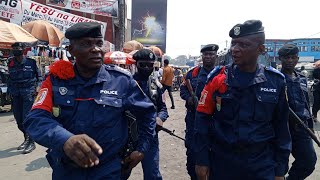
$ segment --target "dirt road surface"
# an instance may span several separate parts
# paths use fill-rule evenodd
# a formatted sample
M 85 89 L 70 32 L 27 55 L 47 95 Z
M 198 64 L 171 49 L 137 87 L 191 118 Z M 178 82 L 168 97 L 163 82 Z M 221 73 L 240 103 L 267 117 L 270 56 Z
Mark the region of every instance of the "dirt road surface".
M 51 180 L 51 170 L 45 158 L 45 148 L 38 145 L 35 151 L 26 155 L 21 154 L 21 152 L 16 150 L 16 148 L 23 140 L 23 136 L 18 129 L 11 113 L 0 113 L 0 132 L 1 136 L 0 141 L 0 179 L 9 180 Z M 189 178 L 186 169 L 186 160 L 184 142 L 163 132 L 159 132 L 160 146 L 160 169 L 164 180 L 188 180 Z M 174 92 L 174 96 L 176 108 L 175 110 L 170 109 L 171 105 L 170 99 L 167 96 L 167 105 L 170 117 L 164 125 L 167 129 L 175 130 L 175 134 L 184 137 L 185 124 L 184 121 L 185 112 L 184 103 L 180 98 L 178 92 Z M 141 165 L 139 164 L 133 171 L 130 180 L 143 180 Z M 315 172 L 307 180 L 320 180 L 320 159 L 319 160 Z M 318 160 L 320 158 L 320 148 L 315 146 L 317 152 Z M 316 126 L 317 133 L 320 133 L 320 122 Z

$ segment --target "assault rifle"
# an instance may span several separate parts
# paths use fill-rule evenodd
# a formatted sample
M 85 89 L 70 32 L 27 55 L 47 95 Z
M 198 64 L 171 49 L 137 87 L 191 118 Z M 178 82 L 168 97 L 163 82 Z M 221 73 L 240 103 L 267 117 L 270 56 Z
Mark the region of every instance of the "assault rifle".
M 124 159 L 128 156 L 135 150 L 138 143 L 138 130 L 136 118 L 130 111 L 125 111 L 125 118 L 127 119 L 128 123 L 128 139 L 126 144 L 122 150 L 121 149 L 120 156 L 123 160 Z
M 312 131 L 300 118 L 301 117 L 298 117 L 296 113 L 289 107 L 290 114 L 293 116 L 293 120 L 297 123 L 301 125 L 303 129 L 307 131 L 307 132 L 317 145 L 320 147 L 320 142 L 317 137 Z
M 190 79 L 186 79 L 185 82 L 189 92 L 193 99 L 193 104 L 196 109 L 198 105 L 198 100 L 197 96 L 196 96 L 191 84 Z
M 160 130 L 161 130 L 167 133 L 172 136 L 176 137 L 184 141 L 185 141 L 185 139 L 181 137 L 174 134 L 175 130 L 172 130 L 172 131 L 164 127 L 160 127 L 159 131 Z
M 126 144 L 120 153 L 120 157 L 124 160 L 127 157 L 135 150 L 138 143 L 138 130 L 136 118 L 130 111 L 125 111 L 125 118 L 127 119 L 128 123 L 128 139 Z M 174 134 L 175 131 L 174 130 L 172 131 L 166 128 L 162 127 L 161 126 L 159 130 L 161 130 L 167 133 L 184 141 L 185 141 L 185 139 L 181 137 Z

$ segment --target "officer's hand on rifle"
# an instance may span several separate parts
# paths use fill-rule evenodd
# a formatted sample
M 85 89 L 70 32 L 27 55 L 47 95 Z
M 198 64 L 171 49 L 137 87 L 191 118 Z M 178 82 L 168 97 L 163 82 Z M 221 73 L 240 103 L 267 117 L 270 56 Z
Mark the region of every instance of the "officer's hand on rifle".
M 129 173 L 137 164 L 143 160 L 144 156 L 144 154 L 138 151 L 134 151 L 129 155 L 131 156 L 126 157 L 123 162 L 125 168 L 123 170 L 125 174 Z
M 276 180 L 285 180 L 285 178 L 284 177 L 280 177 L 276 176 L 275 179 Z
M 192 96 L 190 96 L 187 101 L 188 106 L 194 106 L 194 97 Z
M 103 152 L 101 147 L 91 138 L 85 134 L 80 134 L 82 135 L 74 135 L 69 138 L 65 143 L 63 147 L 63 149 L 66 155 L 78 165 L 81 167 L 85 168 L 92 167 L 99 164 L 99 160 L 97 156 L 99 155 Z
M 207 180 L 209 176 L 209 167 L 207 166 L 201 166 L 197 165 L 196 164 L 195 169 L 197 176 L 197 178 L 200 180 Z
M 163 125 L 163 121 L 158 117 L 156 117 L 156 132 L 158 132 L 162 129 Z

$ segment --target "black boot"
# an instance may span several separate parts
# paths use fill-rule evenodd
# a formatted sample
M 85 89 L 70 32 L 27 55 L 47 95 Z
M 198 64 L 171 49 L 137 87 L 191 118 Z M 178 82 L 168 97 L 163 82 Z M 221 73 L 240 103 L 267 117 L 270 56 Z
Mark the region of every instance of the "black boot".
M 24 134 L 24 138 L 25 138 L 24 142 L 17 148 L 17 150 L 21 150 L 25 149 L 29 141 L 29 136 L 26 134 Z
M 26 146 L 22 153 L 23 154 L 27 154 L 31 152 L 36 148 L 35 144 L 33 140 L 29 138 L 28 144 Z

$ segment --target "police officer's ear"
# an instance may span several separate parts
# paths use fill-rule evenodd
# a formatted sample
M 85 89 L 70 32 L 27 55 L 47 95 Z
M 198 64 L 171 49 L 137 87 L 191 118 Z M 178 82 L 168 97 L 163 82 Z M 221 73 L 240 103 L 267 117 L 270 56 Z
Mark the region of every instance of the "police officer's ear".
M 259 55 L 261 55 L 265 54 L 265 45 L 263 44 L 261 44 L 259 45 L 257 50 Z
M 67 49 L 72 56 L 74 56 L 74 51 L 73 53 L 74 48 L 74 44 L 70 42 L 70 44 Z M 71 41 L 71 40 L 70 39 L 70 41 Z

